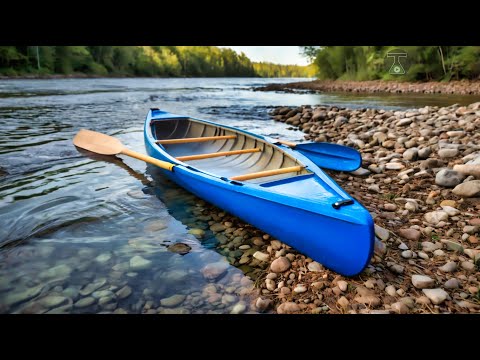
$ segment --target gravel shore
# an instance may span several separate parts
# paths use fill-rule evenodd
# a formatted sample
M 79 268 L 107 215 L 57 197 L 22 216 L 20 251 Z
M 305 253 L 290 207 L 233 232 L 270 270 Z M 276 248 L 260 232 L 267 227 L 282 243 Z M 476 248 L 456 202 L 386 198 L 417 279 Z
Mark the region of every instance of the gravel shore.
M 444 108 L 426 107 L 409 111 L 388 111 L 372 109 L 350 109 L 324 106 L 278 107 L 271 112 L 272 117 L 306 133 L 305 139 L 311 141 L 327 141 L 354 147 L 362 153 L 363 167 L 351 173 L 329 171 L 330 175 L 347 191 L 365 205 L 374 217 L 376 232 L 376 251 L 367 269 L 357 277 L 345 278 L 327 269 L 279 241 L 227 214 L 219 221 L 209 221 L 210 229 L 217 233 L 220 252 L 233 264 L 239 267 L 256 282 L 250 308 L 259 311 L 283 313 L 457 313 L 480 312 L 479 272 L 480 258 L 479 234 L 480 224 L 480 102 L 464 107 L 456 105 Z
M 480 94 L 480 81 L 470 81 L 466 80 L 445 82 L 437 82 L 433 81 L 420 83 L 388 81 L 375 80 L 373 81 L 367 81 L 313 80 L 315 81 L 298 82 L 283 84 L 269 84 L 265 86 L 254 88 L 255 91 L 276 91 L 295 92 L 299 91 L 306 92 L 339 92 L 372 93 L 382 92 L 391 93 L 416 93 L 435 94 L 435 93 L 468 95 L 471 94 Z

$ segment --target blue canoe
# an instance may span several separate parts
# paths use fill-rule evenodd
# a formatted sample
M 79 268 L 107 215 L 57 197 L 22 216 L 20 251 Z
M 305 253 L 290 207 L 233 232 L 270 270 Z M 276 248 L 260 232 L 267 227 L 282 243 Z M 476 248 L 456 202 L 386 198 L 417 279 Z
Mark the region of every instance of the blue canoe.
M 373 253 L 374 241 L 374 226 L 371 214 L 316 165 L 302 154 L 285 146 L 275 144 L 276 140 L 231 127 L 182 115 L 177 115 L 151 108 L 147 116 L 144 129 L 145 145 L 149 156 L 176 164 L 172 171 L 160 170 L 170 179 L 194 194 L 253 225 L 338 273 L 347 276 L 353 276 L 361 272 L 368 264 Z

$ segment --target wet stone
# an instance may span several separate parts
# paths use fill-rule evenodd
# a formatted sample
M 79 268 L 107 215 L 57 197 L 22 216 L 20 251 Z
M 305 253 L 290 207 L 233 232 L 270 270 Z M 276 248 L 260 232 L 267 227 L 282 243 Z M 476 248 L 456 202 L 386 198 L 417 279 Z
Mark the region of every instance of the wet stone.
M 191 248 L 188 244 L 182 243 L 176 243 L 171 245 L 167 248 L 167 249 L 172 252 L 184 255 L 190 252 Z
M 87 307 L 93 305 L 96 301 L 96 299 L 92 297 L 86 297 L 77 301 L 74 305 L 74 307 L 78 308 L 82 308 Z

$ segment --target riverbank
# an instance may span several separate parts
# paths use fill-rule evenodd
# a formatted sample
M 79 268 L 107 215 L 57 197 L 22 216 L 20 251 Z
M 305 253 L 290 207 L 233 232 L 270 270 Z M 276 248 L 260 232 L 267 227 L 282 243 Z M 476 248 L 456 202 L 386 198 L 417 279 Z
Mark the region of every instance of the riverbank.
M 363 160 L 362 167 L 351 173 L 329 171 L 330 175 L 347 191 L 365 205 L 374 217 L 376 237 L 375 254 L 366 270 L 356 277 L 348 278 L 339 275 L 277 240 L 227 214 L 221 221 L 209 221 L 210 229 L 216 233 L 220 252 L 256 282 L 249 309 L 282 313 L 480 313 L 480 248 L 479 243 L 480 215 L 480 102 L 468 106 L 426 107 L 407 112 L 370 109 L 351 110 L 346 108 L 305 106 L 296 108 L 280 107 L 270 112 L 273 118 L 305 133 L 305 139 L 315 141 L 327 141 L 355 147 L 361 152 Z M 219 212 L 212 206 L 208 212 Z
M 480 94 L 480 81 L 470 81 L 466 80 L 445 82 L 433 82 L 414 83 L 374 80 L 376 81 L 341 81 L 316 80 L 304 82 L 296 82 L 284 84 L 269 84 L 265 86 L 255 88 L 254 91 L 272 91 L 295 92 L 344 92 L 367 93 L 413 93 L 436 94 L 436 93 L 449 94 L 471 95 Z

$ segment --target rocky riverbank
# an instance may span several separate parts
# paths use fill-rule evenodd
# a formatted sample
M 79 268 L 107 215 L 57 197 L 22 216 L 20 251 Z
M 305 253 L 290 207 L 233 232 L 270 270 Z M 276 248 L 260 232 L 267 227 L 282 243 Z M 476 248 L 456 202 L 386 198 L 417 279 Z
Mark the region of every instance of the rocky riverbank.
M 480 102 L 467 107 L 453 106 L 443 108 L 427 107 L 411 111 L 389 111 L 370 109 L 355 110 L 320 106 L 313 108 L 309 106 L 294 108 L 283 107 L 274 109 L 271 114 L 275 120 L 284 122 L 304 131 L 306 140 L 332 142 L 354 147 L 362 153 L 363 163 L 361 168 L 352 173 L 328 172 L 338 183 L 367 207 L 374 218 L 376 234 L 376 250 L 369 266 L 362 274 L 351 278 L 342 277 L 277 240 L 227 214 L 221 221 L 209 221 L 210 230 L 214 231 L 219 242 L 219 251 L 233 264 L 239 267 L 256 282 L 249 309 L 285 313 L 457 313 L 480 312 L 480 246 L 479 242 L 480 216 Z
M 480 81 L 470 81 L 466 80 L 445 82 L 434 82 L 414 83 L 376 80 L 374 81 L 341 81 L 315 80 L 313 81 L 289 83 L 285 84 L 269 84 L 265 86 L 254 88 L 255 91 L 273 91 L 296 92 L 343 92 L 366 93 L 418 93 L 433 94 L 438 93 L 467 95 L 472 94 L 480 94 Z

